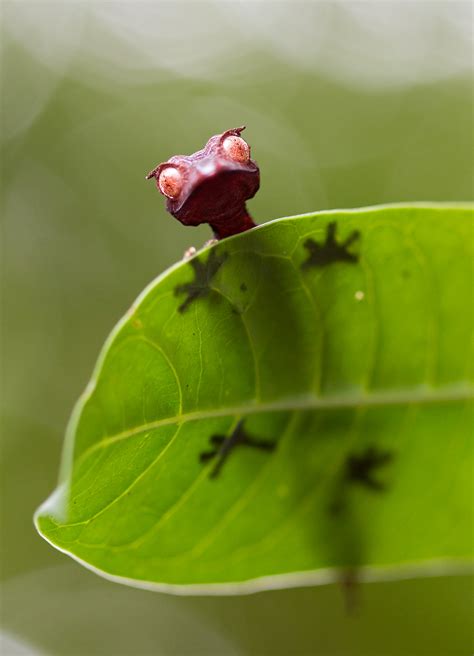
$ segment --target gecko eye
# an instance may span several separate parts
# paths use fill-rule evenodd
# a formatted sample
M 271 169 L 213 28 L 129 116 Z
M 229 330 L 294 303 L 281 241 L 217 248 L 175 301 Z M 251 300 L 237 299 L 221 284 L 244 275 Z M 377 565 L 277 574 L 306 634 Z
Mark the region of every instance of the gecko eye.
M 223 142 L 222 146 L 225 152 L 229 157 L 235 161 L 239 162 L 244 163 L 248 162 L 250 158 L 250 149 L 247 143 L 241 138 L 237 136 L 227 136 Z
M 180 171 L 173 167 L 170 166 L 163 169 L 159 175 L 157 183 L 161 193 L 169 198 L 174 199 L 180 195 L 183 185 L 183 177 Z

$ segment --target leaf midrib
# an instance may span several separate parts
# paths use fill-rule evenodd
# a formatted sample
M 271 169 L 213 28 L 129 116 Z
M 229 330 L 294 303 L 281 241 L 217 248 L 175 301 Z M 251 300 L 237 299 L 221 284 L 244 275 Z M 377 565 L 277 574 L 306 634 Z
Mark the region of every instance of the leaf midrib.
M 470 383 L 453 385 L 437 390 L 432 388 L 420 387 L 413 389 L 392 390 L 385 392 L 326 397 L 308 396 L 271 402 L 248 403 L 246 405 L 189 412 L 156 420 L 101 439 L 80 454 L 76 460 L 76 466 L 83 460 L 96 450 L 107 447 L 112 444 L 147 431 L 169 425 L 186 423 L 191 421 L 229 416 L 255 414 L 268 412 L 323 409 L 328 409 L 415 404 L 444 403 L 468 400 L 474 398 L 474 388 Z

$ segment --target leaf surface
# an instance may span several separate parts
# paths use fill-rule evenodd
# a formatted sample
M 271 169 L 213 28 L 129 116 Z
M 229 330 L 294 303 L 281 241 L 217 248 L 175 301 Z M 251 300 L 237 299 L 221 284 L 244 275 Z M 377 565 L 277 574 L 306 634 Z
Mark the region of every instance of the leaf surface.
M 423 573 L 434 567 L 439 574 L 471 559 L 472 393 L 472 208 L 437 206 L 384 206 L 351 211 L 333 211 L 278 220 L 224 241 L 169 269 L 145 290 L 106 342 L 92 379 L 74 412 L 68 430 L 59 487 L 35 514 L 37 529 L 50 543 L 101 574 L 123 582 L 177 592 L 237 592 L 333 580 L 342 569 L 373 577 L 405 575 L 407 566 Z

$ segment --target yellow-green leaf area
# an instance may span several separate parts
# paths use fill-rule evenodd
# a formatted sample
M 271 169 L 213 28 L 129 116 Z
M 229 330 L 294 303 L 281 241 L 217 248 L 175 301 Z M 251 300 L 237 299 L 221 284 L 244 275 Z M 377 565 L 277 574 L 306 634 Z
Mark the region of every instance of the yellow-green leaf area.
M 223 241 L 172 267 L 147 287 L 107 340 L 89 385 L 76 407 L 68 427 L 59 487 L 39 509 L 35 519 L 38 530 L 51 544 L 103 575 L 122 582 L 176 592 L 235 592 L 333 580 L 347 571 L 374 578 L 435 571 L 441 573 L 469 565 L 472 558 L 472 302 L 473 212 L 470 206 L 392 206 L 325 212 L 277 220 Z

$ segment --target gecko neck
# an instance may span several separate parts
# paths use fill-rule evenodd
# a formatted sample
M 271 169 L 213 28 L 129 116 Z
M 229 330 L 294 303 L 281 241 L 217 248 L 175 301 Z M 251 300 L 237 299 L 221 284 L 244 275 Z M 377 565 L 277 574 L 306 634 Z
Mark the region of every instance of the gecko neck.
M 243 209 L 231 217 L 228 216 L 224 219 L 210 223 L 210 226 L 214 232 L 215 238 L 219 240 L 248 230 L 258 225 L 253 221 L 244 204 Z

